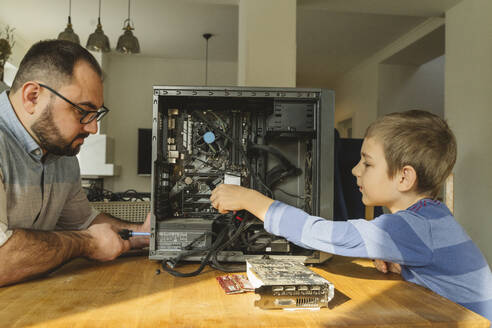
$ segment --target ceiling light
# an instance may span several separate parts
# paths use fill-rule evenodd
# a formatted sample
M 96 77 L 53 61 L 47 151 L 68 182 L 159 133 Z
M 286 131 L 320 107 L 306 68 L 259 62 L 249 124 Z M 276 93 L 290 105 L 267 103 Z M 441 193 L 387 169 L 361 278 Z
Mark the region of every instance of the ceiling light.
M 139 53 L 140 49 L 138 39 L 133 35 L 132 30 L 135 29 L 131 26 L 130 13 L 130 0 L 128 2 L 128 18 L 124 21 L 123 25 L 125 25 L 123 29 L 125 33 L 119 37 L 116 49 L 120 52 L 128 54 Z
M 96 28 L 95 32 L 90 35 L 87 42 L 86 48 L 93 51 L 98 51 L 109 52 L 110 50 L 110 46 L 109 39 L 103 32 L 100 18 L 101 14 L 101 0 L 99 0 L 99 12 L 97 28 Z
M 69 0 L 69 13 L 67 26 L 65 30 L 59 34 L 58 39 L 61 40 L 65 40 L 80 44 L 80 41 L 78 35 L 73 32 L 71 21 L 71 0 Z

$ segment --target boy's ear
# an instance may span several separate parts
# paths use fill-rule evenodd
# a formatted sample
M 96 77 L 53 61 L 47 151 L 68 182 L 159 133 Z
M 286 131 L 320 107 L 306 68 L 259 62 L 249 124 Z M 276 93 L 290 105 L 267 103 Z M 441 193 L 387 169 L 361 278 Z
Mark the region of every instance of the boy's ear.
M 415 170 L 412 166 L 408 165 L 405 165 L 400 171 L 398 175 L 398 190 L 402 192 L 411 190 L 415 187 L 417 186 L 417 175 Z

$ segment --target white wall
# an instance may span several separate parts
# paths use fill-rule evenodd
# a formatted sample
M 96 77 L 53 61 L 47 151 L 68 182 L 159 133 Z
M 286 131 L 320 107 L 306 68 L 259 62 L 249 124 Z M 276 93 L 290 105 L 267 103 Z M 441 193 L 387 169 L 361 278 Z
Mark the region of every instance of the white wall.
M 356 68 L 344 75 L 335 88 L 335 124 L 351 117 L 352 119 L 352 138 L 362 138 L 369 123 L 375 120 L 377 116 L 378 96 L 377 82 L 378 78 L 378 64 L 368 64 Z
M 435 71 L 436 84 L 431 92 L 438 94 L 444 87 L 444 115 L 456 135 L 458 143 L 458 158 L 454 171 L 455 175 L 454 186 L 454 208 L 456 218 L 480 248 L 490 263 L 492 259 L 492 240 L 490 236 L 492 229 L 492 201 L 492 175 L 489 170 L 492 166 L 492 147 L 488 144 L 492 138 L 492 22 L 489 17 L 492 10 L 492 0 L 464 0 L 446 13 L 445 24 L 445 38 L 444 85 L 440 82 L 443 57 L 429 63 L 429 72 Z M 344 75 L 338 82 L 335 88 L 337 98 L 335 117 L 336 122 L 353 117 L 353 137 L 362 137 L 368 124 L 380 114 L 387 112 L 390 107 L 402 106 L 415 92 L 416 81 L 412 81 L 419 70 L 389 67 L 382 63 L 404 45 L 434 29 L 433 25 L 440 25 L 436 19 L 434 23 L 430 20 L 380 51 Z M 408 83 L 409 90 L 403 92 L 402 98 L 395 97 L 394 91 Z M 437 99 L 431 100 L 434 108 L 441 107 Z M 392 78 L 397 80 L 396 85 L 390 86 Z M 396 77 L 383 77 L 394 72 Z M 379 86 L 383 87 L 380 93 Z M 416 105 L 426 104 L 421 102 Z
M 115 192 L 130 189 L 134 189 L 140 192 L 150 192 L 150 177 L 137 176 L 137 134 L 138 128 L 152 128 L 152 85 L 204 85 L 205 67 L 203 60 L 187 60 L 151 58 L 140 56 L 128 56 L 116 54 L 111 54 L 105 58 L 104 69 L 104 87 L 105 105 L 112 111 L 103 119 L 100 131 L 112 139 L 113 143 L 109 154 L 113 164 L 120 166 L 120 176 L 105 178 L 105 188 Z M 209 61 L 208 74 L 208 85 L 236 86 L 237 76 L 237 62 L 214 62 Z
M 435 17 L 428 19 L 414 29 L 399 38 L 376 53 L 342 76 L 337 82 L 335 87 L 336 99 L 335 123 L 346 119 L 352 117 L 354 138 L 362 138 L 368 125 L 377 118 L 378 114 L 379 100 L 379 85 L 380 65 L 386 60 L 441 27 L 444 23 L 444 19 Z
M 457 219 L 478 245 L 490 263 L 492 263 L 492 176 L 491 172 L 492 164 L 492 148 L 490 144 L 492 137 L 492 21 L 489 16 L 492 12 L 492 0 L 464 0 L 446 13 L 446 53 L 445 76 L 445 116 L 456 134 L 458 145 L 458 159 L 454 170 L 455 174 L 454 186 L 455 214 Z
M 400 65 L 383 64 L 379 65 L 378 98 L 378 117 L 393 112 L 400 112 L 412 109 L 417 109 L 426 110 L 444 118 L 444 70 L 445 58 L 442 56 L 420 66 Z
M 296 0 L 250 0 L 246 1 L 239 1 L 238 52 L 238 86 L 295 87 L 296 83 L 296 17 L 297 13 Z M 273 17 L 282 17 L 278 19 L 272 24 Z

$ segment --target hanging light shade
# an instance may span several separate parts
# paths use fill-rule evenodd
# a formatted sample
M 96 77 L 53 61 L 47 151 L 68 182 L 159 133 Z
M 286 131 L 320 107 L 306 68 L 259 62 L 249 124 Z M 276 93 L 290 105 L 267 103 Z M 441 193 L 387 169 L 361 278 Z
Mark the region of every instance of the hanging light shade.
M 140 48 L 138 40 L 131 31 L 135 29 L 131 26 L 130 13 L 130 0 L 128 2 L 128 18 L 123 22 L 124 28 L 124 34 L 119 37 L 116 49 L 120 52 L 128 54 L 140 53 Z
M 101 0 L 99 0 L 99 10 L 98 23 L 95 32 L 90 35 L 87 42 L 86 47 L 88 49 L 94 51 L 110 52 L 110 46 L 109 39 L 103 32 L 100 18 L 101 14 Z
M 65 40 L 80 44 L 80 41 L 78 35 L 74 33 L 71 22 L 71 0 L 69 0 L 69 13 L 67 26 L 64 31 L 59 34 L 58 37 L 59 40 Z

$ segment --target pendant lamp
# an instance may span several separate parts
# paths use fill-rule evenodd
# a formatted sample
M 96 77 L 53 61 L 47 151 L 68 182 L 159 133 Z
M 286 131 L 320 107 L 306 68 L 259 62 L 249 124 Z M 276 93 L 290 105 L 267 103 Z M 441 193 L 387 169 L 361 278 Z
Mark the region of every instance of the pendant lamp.
M 94 51 L 110 52 L 110 46 L 109 39 L 103 32 L 100 18 L 101 14 L 101 0 L 99 0 L 99 12 L 97 28 L 96 28 L 95 32 L 90 35 L 87 42 L 86 47 L 88 49 Z
M 80 41 L 78 35 L 74 33 L 71 22 L 71 0 L 69 0 L 69 13 L 67 26 L 64 31 L 59 34 L 58 37 L 59 40 L 65 40 L 80 44 Z
M 135 54 L 140 52 L 140 48 L 138 40 L 131 31 L 135 29 L 131 26 L 130 13 L 130 0 L 128 2 L 128 18 L 124 21 L 123 25 L 125 25 L 123 29 L 125 33 L 119 37 L 116 49 L 120 52 L 127 54 Z

